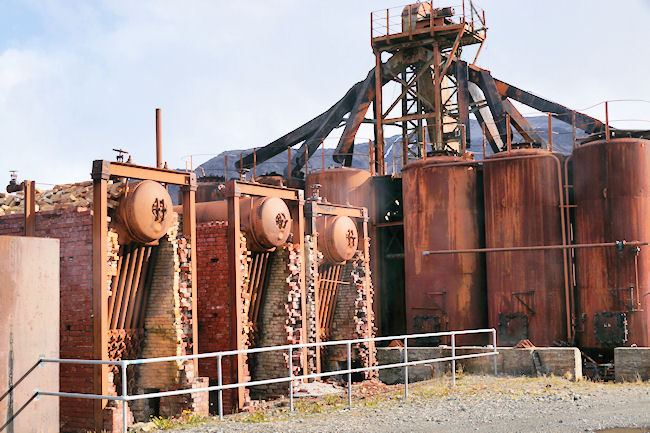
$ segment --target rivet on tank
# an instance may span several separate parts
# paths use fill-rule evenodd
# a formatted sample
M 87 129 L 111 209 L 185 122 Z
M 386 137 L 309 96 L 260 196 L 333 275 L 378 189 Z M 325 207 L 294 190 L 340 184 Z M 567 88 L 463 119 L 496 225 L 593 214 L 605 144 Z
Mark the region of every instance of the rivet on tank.
M 404 210 L 405 290 L 407 333 L 425 333 L 452 330 L 485 328 L 487 323 L 485 284 L 485 267 L 483 254 L 445 254 L 423 255 L 423 251 L 441 251 L 482 248 L 484 244 L 482 206 L 481 177 L 477 165 L 470 156 L 461 156 L 438 155 L 410 163 L 403 168 L 402 175 Z M 457 336 L 457 345 L 485 344 L 483 335 Z M 424 341 L 419 344 L 438 344 L 442 341 Z
M 626 138 L 615 138 L 610 140 L 599 140 L 581 145 L 574 150 L 573 163 L 575 205 L 575 236 L 577 244 L 608 243 L 616 246 L 576 249 L 577 319 L 576 335 L 582 349 L 608 350 L 618 346 L 650 346 L 650 257 L 646 243 L 650 238 L 650 141 L 644 139 Z

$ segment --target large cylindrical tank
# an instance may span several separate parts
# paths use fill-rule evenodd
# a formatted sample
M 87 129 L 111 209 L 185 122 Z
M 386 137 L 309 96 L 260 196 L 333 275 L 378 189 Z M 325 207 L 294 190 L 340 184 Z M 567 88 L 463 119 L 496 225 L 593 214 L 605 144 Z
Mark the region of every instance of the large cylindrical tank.
M 357 226 L 353 220 L 347 216 L 322 216 L 317 219 L 316 223 L 318 234 L 318 246 L 326 262 L 332 264 L 340 264 L 348 260 L 352 259 L 357 250 L 359 238 Z
M 160 183 L 150 180 L 144 180 L 140 182 L 130 184 L 121 199 L 117 210 L 116 225 L 120 242 L 128 242 L 133 241 L 145 244 L 155 241 L 166 234 L 172 222 L 172 200 L 166 189 Z
M 254 251 L 267 251 L 286 243 L 291 232 L 292 220 L 289 208 L 283 200 L 277 197 L 242 197 L 240 201 L 240 212 L 241 230 L 246 233 L 250 249 Z M 228 221 L 228 215 L 227 200 L 210 202 L 196 203 L 196 214 L 197 222 L 214 221 Z
M 341 167 L 312 172 L 307 176 L 305 190 L 307 196 L 311 195 L 311 185 L 317 184 L 321 184 L 320 194 L 325 200 L 331 203 L 364 207 L 368 208 L 369 212 L 372 207 L 372 192 L 370 182 L 370 173 L 366 170 L 347 167 Z
M 560 159 L 549 151 L 533 149 L 516 149 L 509 153 L 503 152 L 490 157 L 484 164 L 485 222 L 486 248 L 495 248 L 562 245 L 564 241 L 563 210 L 561 206 L 563 201 Z M 537 346 L 551 346 L 567 341 L 567 295 L 565 277 L 565 250 L 556 249 L 486 253 L 489 326 L 497 329 L 499 346 L 515 346 L 520 340 L 527 339 Z
M 483 244 L 483 228 L 481 182 L 478 168 L 469 161 L 450 156 L 438 156 L 413 162 L 405 166 L 402 172 L 404 211 L 405 289 L 407 333 L 419 333 L 482 328 L 487 325 L 484 258 L 479 254 L 444 254 L 423 256 L 423 251 L 482 248 Z M 487 340 L 485 335 L 458 336 L 457 343 L 462 345 L 483 343 Z
M 641 139 L 619 138 L 608 141 L 600 140 L 580 146 L 574 152 L 575 225 L 575 239 L 578 244 L 626 241 L 650 241 L 650 141 Z M 650 346 L 650 250 L 642 245 L 639 252 L 635 247 L 583 248 L 576 250 L 576 278 L 578 298 L 577 337 L 579 345 L 586 349 L 607 348 L 626 345 Z

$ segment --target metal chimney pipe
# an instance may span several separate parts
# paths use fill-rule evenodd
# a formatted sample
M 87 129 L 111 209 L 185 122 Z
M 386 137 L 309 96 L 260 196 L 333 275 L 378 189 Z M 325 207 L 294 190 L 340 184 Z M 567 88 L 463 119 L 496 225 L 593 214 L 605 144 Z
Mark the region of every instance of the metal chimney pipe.
M 161 133 L 161 109 L 156 107 L 155 111 L 156 133 L 156 168 L 163 168 L 162 150 Z

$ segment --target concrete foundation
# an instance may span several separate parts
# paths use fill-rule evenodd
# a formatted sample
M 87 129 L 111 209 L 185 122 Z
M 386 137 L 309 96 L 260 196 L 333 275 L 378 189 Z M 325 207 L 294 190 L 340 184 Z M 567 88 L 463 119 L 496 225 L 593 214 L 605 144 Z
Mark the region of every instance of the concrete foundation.
M 650 380 L 650 347 L 619 347 L 614 350 L 615 378 L 616 382 L 636 381 L 641 380 L 645 381 Z
M 59 364 L 36 366 L 39 357 L 59 358 L 59 240 L 53 239 L 0 236 L 0 318 L 0 414 L 0 431 L 10 433 L 54 433 L 59 431 L 59 398 L 45 396 L 37 400 L 33 398 L 36 389 L 57 392 L 59 388 Z
M 498 348 L 497 363 L 498 375 L 528 376 L 551 375 L 566 376 L 573 380 L 582 379 L 582 362 L 580 352 L 577 348 L 558 348 L 554 347 L 527 349 L 508 348 Z M 450 372 L 452 362 L 444 361 L 435 363 L 409 366 L 409 382 L 428 380 Z M 485 357 L 471 358 L 456 361 L 457 368 L 467 373 L 482 374 L 494 374 L 494 356 Z M 408 349 L 408 361 L 414 361 L 451 356 L 451 348 L 444 346 L 439 347 L 416 347 Z M 405 351 L 401 348 L 382 348 L 377 350 L 377 360 L 380 365 L 403 362 Z M 403 383 L 404 373 L 403 368 L 381 369 L 378 378 L 388 384 Z M 492 350 L 482 347 L 462 347 L 456 349 L 457 355 L 463 355 L 487 352 Z

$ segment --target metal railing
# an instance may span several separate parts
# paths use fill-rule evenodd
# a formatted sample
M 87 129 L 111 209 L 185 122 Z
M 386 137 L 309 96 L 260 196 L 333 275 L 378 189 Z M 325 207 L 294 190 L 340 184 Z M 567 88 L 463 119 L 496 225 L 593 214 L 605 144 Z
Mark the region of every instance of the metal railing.
M 416 28 L 417 23 L 433 25 L 433 13 L 443 7 L 452 13 L 443 17 L 455 24 L 465 23 L 469 25 L 473 31 L 485 29 L 485 13 L 473 0 L 462 0 L 462 2 L 452 5 L 431 1 L 425 1 L 373 11 L 370 16 L 371 26 L 371 39 L 384 38 L 420 32 L 422 30 Z
M 490 356 L 494 356 L 494 374 L 497 375 L 497 362 L 496 329 L 483 329 L 452 331 L 368 338 L 275 346 L 189 355 L 115 361 L 68 359 L 39 359 L 39 364 L 51 363 L 66 364 L 107 365 L 119 366 L 121 370 L 121 395 L 105 395 L 68 392 L 53 392 L 36 390 L 36 396 L 51 396 L 73 398 L 110 400 L 122 402 L 122 413 L 123 431 L 127 433 L 127 403 L 130 401 L 203 392 L 218 391 L 218 409 L 219 419 L 223 421 L 223 390 L 240 388 L 286 382 L 290 383 L 289 390 L 290 412 L 294 411 L 293 381 L 312 379 L 330 376 L 347 375 L 347 386 L 348 408 L 352 407 L 352 374 L 367 371 L 404 367 L 404 399 L 408 398 L 408 367 L 417 365 L 451 361 L 452 365 L 452 387 L 456 384 L 455 372 L 457 360 Z M 217 358 L 217 385 L 200 388 L 186 389 L 129 395 L 127 387 L 128 380 L 127 373 L 128 366 L 206 358 Z M 288 376 L 269 379 L 223 384 L 222 361 L 224 357 L 229 356 L 267 352 L 286 351 L 288 355 Z M 295 350 L 310 347 L 340 346 L 345 344 L 347 351 L 347 368 L 339 370 L 298 375 L 294 375 L 292 356 Z M 352 368 L 352 344 L 400 340 L 403 344 L 403 361 L 398 363 Z M 420 338 L 431 338 L 434 337 L 451 337 L 451 356 L 412 361 L 408 360 L 408 342 Z M 491 334 L 492 343 L 484 347 L 491 350 L 487 352 L 457 355 L 456 335 Z

